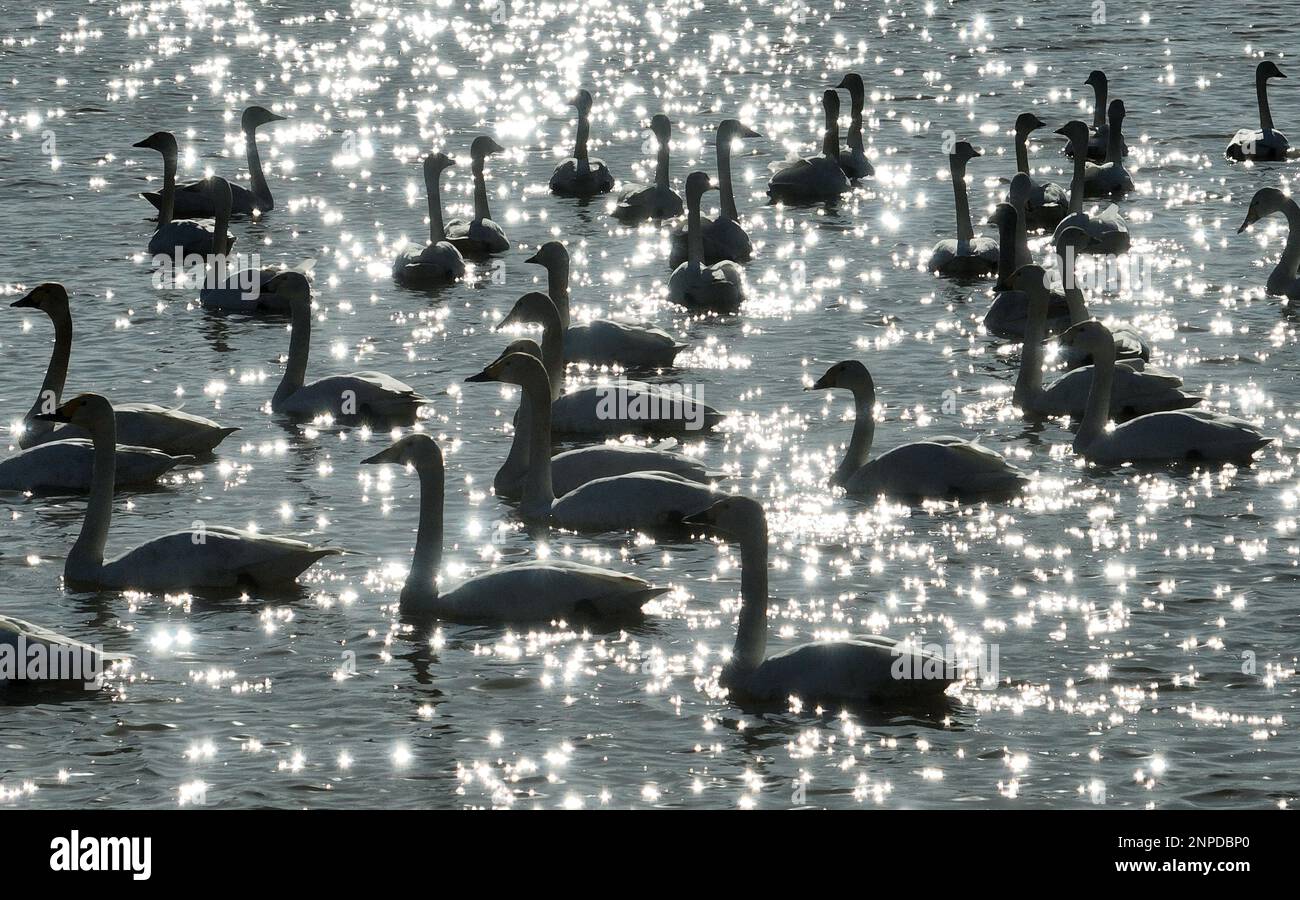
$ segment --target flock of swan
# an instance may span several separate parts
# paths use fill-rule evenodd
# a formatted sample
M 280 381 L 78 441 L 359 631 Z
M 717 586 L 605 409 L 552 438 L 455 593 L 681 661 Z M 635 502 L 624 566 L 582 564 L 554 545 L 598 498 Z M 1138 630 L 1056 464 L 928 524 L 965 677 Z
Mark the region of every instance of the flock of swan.
M 672 366 L 685 345 L 650 324 L 603 319 L 577 324 L 569 319 L 569 251 L 552 240 L 535 249 L 527 262 L 545 269 L 547 290 L 523 294 L 500 324 L 540 327 L 540 340 L 517 338 L 467 383 L 512 385 L 520 390 L 513 442 L 492 483 L 525 523 L 593 534 L 622 531 L 720 535 L 740 547 L 742 605 L 735 644 L 720 681 L 737 698 L 776 702 L 793 694 L 811 702 L 934 697 L 963 676 L 913 645 L 879 637 L 811 643 L 767 657 L 768 535 L 763 504 L 720 488 L 721 476 L 691 457 L 664 447 L 598 443 L 612 435 L 659 436 L 714 429 L 725 416 L 701 401 L 662 405 L 663 415 L 611 417 L 597 387 L 563 390 L 567 364 L 585 362 L 643 371 Z M 998 236 L 976 233 L 966 192 L 966 167 L 982 156 L 969 142 L 955 142 L 949 155 L 957 233 L 935 245 L 927 266 L 939 278 L 995 280 L 984 324 L 990 335 L 1022 344 L 1013 403 L 1026 418 L 1068 417 L 1077 421 L 1074 452 L 1097 465 L 1248 463 L 1271 439 L 1243 420 L 1201 408 L 1177 376 L 1147 365 L 1152 350 L 1137 328 L 1093 319 L 1072 270 L 1079 255 L 1125 253 L 1131 238 L 1117 203 L 1091 210 L 1085 198 L 1121 199 L 1135 188 L 1126 167 L 1125 108 L 1099 70 L 1087 77 L 1097 104 L 1093 124 L 1073 120 L 1056 129 L 1073 164 L 1069 189 L 1041 180 L 1030 167 L 1030 135 L 1047 124 L 1029 112 L 1014 127 L 1016 172 L 989 222 Z M 282 588 L 338 548 L 216 525 L 174 531 L 110 557 L 108 547 L 116 489 L 149 483 L 179 464 L 203 464 L 237 427 L 150 403 L 113 401 L 95 392 L 64 398 L 72 358 L 74 307 L 63 284 L 45 282 L 11 305 L 44 313 L 53 325 L 54 349 L 13 455 L 0 461 L 0 490 L 88 493 L 81 530 L 67 554 L 63 579 L 72 588 L 169 592 Z M 403 613 L 465 623 L 520 624 L 566 620 L 621 621 L 641 616 L 644 603 L 668 589 L 618 570 L 553 559 L 504 565 L 449 587 L 440 579 L 445 474 L 442 452 L 433 438 L 416 428 L 362 462 L 401 467 L 419 479 L 419 522 L 413 557 L 400 598 Z M 748 297 L 744 266 L 754 252 L 731 183 L 731 152 L 760 134 L 734 118 L 716 126 L 716 179 L 701 170 L 686 175 L 683 198 L 673 187 L 669 153 L 672 123 L 661 113 L 648 122 L 658 148 L 654 184 L 623 187 L 608 212 L 624 223 L 685 219 L 672 234 L 669 300 L 694 313 L 736 314 Z M 875 450 L 875 383 L 866 366 L 852 358 L 829 367 L 807 390 L 851 392 L 857 418 L 831 484 L 853 498 L 995 502 L 1019 495 L 1030 475 L 979 442 L 943 436 Z M 289 317 L 292 328 L 283 376 L 268 401 L 273 414 L 300 422 L 329 416 L 342 425 L 414 426 L 428 400 L 413 387 L 380 371 L 308 376 L 314 301 L 308 272 L 265 268 L 202 287 L 198 299 L 208 309 L 249 316 Z M 275 204 L 258 156 L 256 130 L 285 118 L 253 105 L 242 116 L 250 184 L 246 188 L 216 176 L 178 186 L 176 138 L 160 131 L 134 145 L 163 156 L 162 190 L 143 195 L 158 211 L 148 252 L 225 259 L 233 247 L 231 219 L 270 213 Z M 411 290 L 442 288 L 470 277 L 472 264 L 509 251 L 513 244 L 490 210 L 485 163 L 502 146 L 485 134 L 470 144 L 473 215 L 444 221 L 439 183 L 456 160 L 438 151 L 423 159 L 430 240 L 392 260 L 392 278 Z M 863 142 L 864 80 L 850 73 L 821 97 L 826 121 L 818 154 L 773 165 L 767 192 L 773 203 L 831 204 L 874 173 Z M 613 192 L 618 181 L 605 163 L 588 153 L 593 95 L 581 89 L 572 100 L 578 119 L 573 155 L 556 166 L 549 188 L 556 197 L 589 199 Z M 1279 212 L 1286 216 L 1292 232 L 1266 287 L 1270 294 L 1300 300 L 1300 207 L 1278 189 L 1260 189 L 1241 229 Z M 1232 160 L 1286 160 L 1290 144 L 1273 126 L 1266 93 L 1267 80 L 1286 76 L 1267 60 L 1257 71 L 1260 128 L 1239 130 L 1225 152 Z M 0 642 L 23 640 L 83 647 L 79 641 L 20 620 L 0 617 Z M 667 398 L 655 383 L 620 382 L 624 410 Z M 1051 233 L 1051 260 L 1035 261 L 1027 239 L 1034 232 Z M 852 103 L 846 148 L 840 143 L 840 89 Z M 556 435 L 586 437 L 590 445 L 553 455 Z M 1045 386 L 1046 345 L 1055 339 L 1060 369 Z M 717 219 L 702 216 L 702 197 L 713 189 L 721 195 Z M 933 672 L 934 678 L 899 677 L 896 672 Z

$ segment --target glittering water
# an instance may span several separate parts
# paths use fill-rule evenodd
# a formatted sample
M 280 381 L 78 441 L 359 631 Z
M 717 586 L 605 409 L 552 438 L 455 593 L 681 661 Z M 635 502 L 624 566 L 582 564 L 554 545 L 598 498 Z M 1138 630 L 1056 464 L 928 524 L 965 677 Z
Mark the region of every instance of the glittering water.
M 56 3 L 41 11 L 5 0 L 0 35 L 0 226 L 7 293 L 50 279 L 70 286 L 77 331 L 69 389 L 95 388 L 118 400 L 172 400 L 242 429 L 211 462 L 117 502 L 110 551 L 199 520 L 305 535 L 355 551 L 312 569 L 299 596 L 222 601 L 64 592 L 59 573 L 84 509 L 81 499 L 2 498 L 0 610 L 137 656 L 136 677 L 110 694 L 5 707 L 0 770 L 4 805 L 549 806 L 1271 806 L 1300 793 L 1296 746 L 1296 327 L 1262 284 L 1286 234 L 1281 217 L 1236 235 L 1254 189 L 1290 184 L 1286 166 L 1233 167 L 1220 156 L 1231 132 L 1253 122 L 1252 53 L 1287 51 L 1295 20 L 1284 7 L 1111 3 L 1103 25 L 1085 3 L 696 4 L 367 2 Z M 554 536 L 548 550 L 626 568 L 674 589 L 639 630 L 601 634 L 444 626 L 435 634 L 402 624 L 394 602 L 417 519 L 414 478 L 381 482 L 358 466 L 387 436 L 286 426 L 267 407 L 288 342 L 283 322 L 209 316 L 186 291 L 154 289 L 145 252 L 152 210 L 134 193 L 157 186 L 157 155 L 130 145 L 162 127 L 178 133 L 184 180 L 210 171 L 245 181 L 238 113 L 254 102 L 291 117 L 261 133 L 276 209 L 259 222 L 234 225 L 240 248 L 273 263 L 313 260 L 318 306 L 313 374 L 380 368 L 436 399 L 427 426 L 448 452 L 448 561 L 454 572 L 532 555 L 534 544 L 517 530 L 494 548 L 489 536 L 514 514 L 489 493 L 514 402 L 492 387 L 460 384 L 504 344 L 490 328 L 519 294 L 545 282 L 526 258 L 546 238 L 570 242 L 576 307 L 656 322 L 693 346 L 666 377 L 695 385 L 733 420 L 700 443 L 704 459 L 767 505 L 773 538 L 771 650 L 824 634 L 866 632 L 996 648 L 1001 680 L 993 690 L 968 689 L 938 713 L 754 714 L 715 696 L 711 676 L 733 636 L 738 557 L 713 545 Z M 935 240 L 954 231 L 944 132 L 985 148 L 971 166 L 974 217 L 981 222 L 1015 168 L 1008 129 L 1031 106 L 1047 122 L 1033 160 L 1068 183 L 1053 127 L 1090 112 L 1089 69 L 1104 68 L 1124 101 L 1137 193 L 1122 205 L 1150 284 L 1090 297 L 1095 313 L 1131 321 L 1151 336 L 1157 361 L 1220 409 L 1251 418 L 1278 438 L 1251 469 L 1202 472 L 1092 472 L 1077 464 L 1061 422 L 1029 428 L 1008 412 L 1014 351 L 980 332 L 987 295 L 918 272 Z M 567 97 L 580 85 L 596 95 L 592 148 L 624 182 L 653 178 L 644 120 L 662 110 L 674 119 L 673 178 L 713 165 L 712 127 L 736 116 L 761 132 L 734 162 L 738 194 L 758 255 L 747 268 L 755 299 L 736 319 L 691 321 L 666 302 L 668 229 L 620 230 L 604 208 L 551 198 L 546 177 L 572 141 Z M 853 416 L 848 398 L 800 391 L 833 362 L 854 356 L 872 368 L 879 388 L 878 448 L 933 434 L 977 436 L 1038 476 L 1024 501 L 969 509 L 872 506 L 832 496 L 824 484 Z M 425 236 L 419 157 L 442 148 L 462 161 L 443 181 L 450 216 L 470 211 L 469 140 L 486 131 L 508 149 L 490 162 L 491 204 L 516 245 L 479 283 L 428 296 L 394 287 L 387 271 L 399 245 Z M 763 206 L 767 165 L 817 143 L 820 92 L 852 69 L 867 79 L 869 144 L 878 175 L 833 212 Z M 3 309 L 0 411 L 13 421 L 32 403 L 52 338 L 45 317 Z M 1300 98 L 1276 81 L 1272 108 L 1281 129 L 1300 118 Z

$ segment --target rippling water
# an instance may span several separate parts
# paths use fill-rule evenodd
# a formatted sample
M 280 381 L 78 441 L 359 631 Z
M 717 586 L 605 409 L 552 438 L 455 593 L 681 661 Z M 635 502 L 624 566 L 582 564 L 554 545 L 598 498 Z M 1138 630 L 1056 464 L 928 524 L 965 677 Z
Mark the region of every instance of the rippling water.
M 224 602 L 64 592 L 59 575 L 85 506 L 81 499 L 2 497 L 0 610 L 138 656 L 135 678 L 104 695 L 6 706 L 0 750 L 0 805 L 165 806 L 202 797 L 209 806 L 1092 806 L 1284 806 L 1300 792 L 1296 716 L 1296 326 L 1262 284 L 1286 234 L 1281 216 L 1236 235 L 1254 189 L 1290 185 L 1288 167 L 1229 165 L 1221 152 L 1234 129 L 1254 122 L 1253 53 L 1289 51 L 1295 17 L 1272 4 L 1111 3 L 1100 25 L 1088 3 L 576 3 L 260 2 L 51 3 L 42 11 L 4 0 L 0 68 L 0 212 L 6 292 L 57 279 L 72 290 L 77 337 L 68 389 L 96 388 L 115 399 L 170 401 L 242 428 L 211 461 L 151 491 L 118 496 L 109 552 L 198 519 L 310 536 L 355 551 L 312 569 L 299 596 Z M 448 453 L 448 560 L 454 571 L 482 568 L 495 525 L 515 518 L 489 491 L 515 401 L 491 387 L 460 385 L 504 344 L 490 327 L 544 273 L 522 261 L 547 238 L 570 242 L 577 308 L 654 321 L 692 345 L 665 378 L 690 383 L 733 419 L 699 445 L 705 460 L 767 505 L 773 536 L 772 650 L 834 631 L 995 645 L 1002 680 L 991 690 L 967 689 L 936 715 L 799 710 L 758 716 L 717 697 L 709 682 L 733 636 L 738 558 L 712 544 L 554 536 L 549 552 L 605 561 L 675 588 L 641 629 L 601 634 L 403 625 L 396 611 L 396 573 L 407 564 L 417 512 L 413 477 L 382 483 L 357 463 L 386 444 L 386 435 L 286 426 L 267 407 L 288 344 L 284 323 L 207 315 L 188 292 L 153 288 L 145 250 L 152 211 L 135 193 L 158 184 L 157 157 L 130 144 L 163 127 L 181 140 L 183 181 L 210 171 L 245 181 L 238 114 L 254 102 L 291 117 L 261 131 L 276 210 L 232 231 L 267 262 L 313 261 L 319 311 L 311 373 L 382 369 L 435 398 L 428 426 Z M 1152 283 L 1090 298 L 1096 314 L 1131 320 L 1153 337 L 1156 361 L 1220 409 L 1252 419 L 1278 438 L 1250 469 L 1201 472 L 1092 472 L 1077 463 L 1062 423 L 1030 427 L 1008 412 L 1015 355 L 980 329 L 989 288 L 957 286 L 920 272 L 933 241 L 954 231 L 944 132 L 985 148 L 971 165 L 974 218 L 981 223 L 1015 170 L 1009 128 L 1029 108 L 1046 120 L 1033 161 L 1069 183 L 1053 127 L 1091 114 L 1088 70 L 1102 67 L 1125 105 L 1137 192 L 1121 205 Z M 713 165 L 712 128 L 732 116 L 758 129 L 735 162 L 738 199 L 758 252 L 747 270 L 755 297 L 738 318 L 691 320 L 666 302 L 668 228 L 620 229 L 604 208 L 550 197 L 545 181 L 573 139 L 568 97 L 580 85 L 596 95 L 592 148 L 622 181 L 651 179 L 654 159 L 641 124 L 659 110 L 674 119 L 673 179 Z M 831 362 L 861 358 L 877 377 L 879 449 L 934 433 L 977 436 L 1038 476 L 1023 501 L 971 508 L 872 506 L 831 495 L 824 482 L 852 425 L 849 398 L 802 392 Z M 388 273 L 395 246 L 426 235 L 419 157 L 436 148 L 462 161 L 443 181 L 450 216 L 470 210 L 469 140 L 487 131 L 508 149 L 489 164 L 493 211 L 516 245 L 480 283 L 429 295 L 396 288 Z M 821 91 L 852 69 L 868 82 L 869 151 L 878 173 L 835 212 L 764 206 L 767 165 L 818 143 Z M 36 393 L 53 335 L 45 316 L 2 310 L 0 412 L 17 421 Z M 1281 81 L 1271 95 L 1278 126 L 1295 131 L 1300 98 Z M 534 544 L 517 530 L 498 549 L 506 560 L 531 556 Z

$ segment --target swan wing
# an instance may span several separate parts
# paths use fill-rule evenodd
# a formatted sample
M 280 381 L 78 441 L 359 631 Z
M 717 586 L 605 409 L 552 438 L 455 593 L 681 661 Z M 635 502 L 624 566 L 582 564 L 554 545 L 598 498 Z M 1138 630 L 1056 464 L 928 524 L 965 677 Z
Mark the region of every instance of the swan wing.
M 1173 462 L 1193 460 L 1248 462 L 1256 451 L 1271 441 L 1244 420 L 1206 410 L 1184 409 L 1184 410 L 1156 412 L 1140 416 L 1118 426 L 1097 438 L 1085 451 L 1085 456 L 1103 464 L 1149 461 L 1156 462 Z
M 704 465 L 685 455 L 649 448 L 619 445 L 604 446 L 580 448 L 563 452 L 552 458 L 552 480 L 555 493 L 562 496 L 590 481 L 636 472 L 653 471 L 670 473 L 702 484 L 709 480 Z
M 1010 494 L 1018 492 L 1026 480 L 1025 476 L 995 451 L 969 441 L 957 440 L 950 443 L 927 441 L 901 445 L 868 462 L 850 477 L 845 490 L 851 495 L 873 497 L 881 494 L 902 498 L 940 499 Z
M 213 420 L 176 409 L 150 403 L 124 403 L 114 405 L 119 443 L 150 447 L 176 454 L 200 454 L 210 452 L 238 428 L 222 426 Z
M 64 439 L 37 445 L 0 461 L 0 490 L 23 491 L 59 491 L 82 492 L 89 491 L 92 483 L 93 461 L 93 445 L 87 439 Z M 151 483 L 177 465 L 193 461 L 191 456 L 173 456 L 153 449 L 119 444 L 116 449 L 115 483 L 117 487 Z
M 319 548 L 299 540 L 255 533 L 221 526 L 211 526 L 174 532 L 144 543 L 105 564 L 101 584 L 144 590 L 185 590 L 193 588 L 232 588 L 248 583 L 263 587 L 289 584 L 318 559 L 342 552 L 335 548 Z
M 939 657 L 884 639 L 829 641 L 806 644 L 775 655 L 763 661 L 746 681 L 747 694 L 776 702 L 795 695 L 807 705 L 830 701 L 876 701 L 897 698 L 935 696 L 942 694 L 959 676 L 956 668 Z
M 667 473 L 655 472 L 639 472 L 590 481 L 556 500 L 551 510 L 551 520 L 558 526 L 586 532 L 599 532 L 633 530 L 649 532 L 679 526 L 684 517 L 703 511 L 717 501 L 717 492 L 708 486 Z
M 667 591 L 641 578 L 611 570 L 566 560 L 545 560 L 505 566 L 468 579 L 435 600 L 437 614 L 441 617 L 467 623 L 487 622 L 513 624 L 537 623 L 574 619 L 625 620 L 638 617 L 645 602 Z

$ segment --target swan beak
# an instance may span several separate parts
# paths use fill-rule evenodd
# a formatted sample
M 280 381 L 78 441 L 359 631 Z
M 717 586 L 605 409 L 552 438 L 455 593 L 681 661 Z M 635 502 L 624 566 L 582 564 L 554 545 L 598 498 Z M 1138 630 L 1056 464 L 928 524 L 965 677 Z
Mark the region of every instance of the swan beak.
M 494 332 L 500 332 L 501 330 L 517 323 L 517 320 L 513 309 L 503 320 L 494 327 Z
M 374 465 L 400 462 L 398 449 L 396 445 L 388 447 L 376 454 L 360 461 L 361 465 Z
M 32 419 L 42 421 L 56 423 L 67 423 L 71 421 L 69 417 L 63 415 L 60 409 L 52 413 L 43 413 L 32 416 Z
M 749 128 L 744 128 L 740 135 L 743 138 L 762 138 L 761 133 Z
M 528 264 L 533 264 L 544 265 L 536 253 L 527 259 L 523 261 Z
M 289 117 L 270 113 L 268 120 L 269 122 L 284 121 L 288 120 Z
M 465 380 L 466 383 L 482 383 L 491 382 L 495 380 L 489 373 L 487 368 L 479 373 L 468 377 Z
M 131 145 L 135 148 L 140 148 L 151 149 L 150 140 L 149 138 L 146 138 Z
M 817 380 L 812 386 L 803 388 L 805 391 L 826 390 L 834 387 L 829 378 L 829 372 Z
M 22 298 L 9 304 L 13 308 L 37 308 L 39 303 L 35 296 L 36 291 L 32 291 Z
M 1064 136 L 1068 137 L 1069 136 L 1064 126 L 1060 127 L 1062 128 L 1055 129 L 1054 133 Z
M 713 507 L 686 516 L 681 519 L 683 525 L 704 526 L 710 526 L 714 524 Z
M 1238 235 L 1242 233 L 1257 221 L 1258 217 L 1253 209 L 1249 210 L 1244 221 L 1237 231 Z M 15 304 L 15 306 L 21 304 L 22 300 Z
M 496 142 L 492 141 L 489 146 L 488 153 L 493 154 L 504 152 L 505 148 L 500 145 Z

